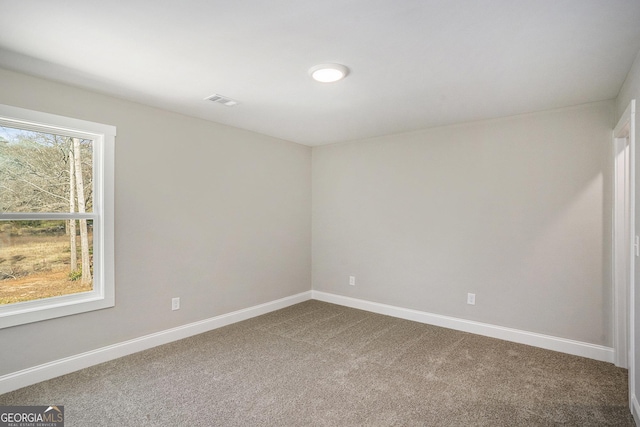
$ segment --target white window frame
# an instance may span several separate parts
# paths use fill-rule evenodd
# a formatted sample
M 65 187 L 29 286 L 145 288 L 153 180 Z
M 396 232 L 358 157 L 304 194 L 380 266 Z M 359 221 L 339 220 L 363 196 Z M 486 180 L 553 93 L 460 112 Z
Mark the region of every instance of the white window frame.
M 94 188 L 93 213 L 0 213 L 0 220 L 77 219 L 89 219 L 93 221 L 93 287 L 91 291 L 10 304 L 0 305 L 0 329 L 28 323 L 107 308 L 115 306 L 114 237 L 114 160 L 116 128 L 113 126 L 0 104 L 0 125 L 16 128 L 93 140 L 93 160 Z

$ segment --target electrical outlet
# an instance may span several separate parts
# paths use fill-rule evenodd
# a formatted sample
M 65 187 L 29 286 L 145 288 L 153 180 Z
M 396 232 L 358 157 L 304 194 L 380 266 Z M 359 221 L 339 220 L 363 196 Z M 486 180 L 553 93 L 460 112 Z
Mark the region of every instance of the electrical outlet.
M 349 276 L 349 285 L 354 286 L 355 286 L 356 282 L 355 276 Z
M 467 304 L 471 305 L 475 305 L 475 294 L 473 293 L 468 293 L 467 296 Z
M 178 297 L 176 298 L 172 298 L 172 310 L 175 310 L 173 311 L 180 309 L 180 298 Z

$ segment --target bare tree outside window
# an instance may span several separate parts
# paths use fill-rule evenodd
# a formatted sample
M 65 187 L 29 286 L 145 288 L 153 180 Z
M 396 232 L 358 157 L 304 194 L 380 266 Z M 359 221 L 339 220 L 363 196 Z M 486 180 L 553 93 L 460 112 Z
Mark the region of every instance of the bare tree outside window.
M 93 140 L 6 127 L 0 127 L 0 212 L 5 213 L 71 214 L 93 212 Z M 0 304 L 7 304 L 92 290 L 93 223 L 91 219 L 57 219 L 53 214 L 51 219 L 0 221 Z M 78 255 L 78 242 L 81 250 Z

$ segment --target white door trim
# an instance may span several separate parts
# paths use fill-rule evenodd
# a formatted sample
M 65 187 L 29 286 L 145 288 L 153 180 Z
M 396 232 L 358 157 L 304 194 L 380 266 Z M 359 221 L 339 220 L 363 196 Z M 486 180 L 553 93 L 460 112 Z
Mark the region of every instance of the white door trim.
M 636 397 L 635 360 L 635 301 L 636 297 L 635 282 L 635 259 L 638 254 L 637 239 L 635 227 L 635 118 L 636 101 L 632 100 L 620 119 L 613 132 L 614 144 L 614 169 L 620 170 L 618 153 L 622 145 L 626 146 L 624 155 L 627 171 L 624 181 L 626 196 L 622 197 L 618 189 L 614 187 L 614 228 L 613 232 L 614 246 L 614 258 L 613 262 L 614 278 L 621 275 L 616 273 L 617 266 L 626 264 L 627 273 L 622 275 L 627 284 L 623 290 L 619 280 L 614 280 L 614 354 L 615 363 L 626 360 L 629 373 L 629 401 L 633 413 L 634 403 L 638 401 Z M 623 240 L 627 246 L 625 262 L 616 262 L 615 240 L 620 234 L 620 230 L 616 230 L 616 217 L 621 220 L 624 216 L 616 212 L 623 208 L 626 219 L 626 228 Z M 614 170 L 614 186 L 623 185 L 622 180 Z
M 613 182 L 614 186 L 613 197 L 613 216 L 612 267 L 614 292 L 613 298 L 614 318 L 614 332 L 613 336 L 614 362 L 617 367 L 628 368 L 629 339 L 630 339 L 629 328 L 630 324 L 629 319 L 630 268 L 632 253 L 630 245 L 632 239 L 630 231 L 630 181 L 629 176 L 630 168 L 629 137 L 616 137 L 614 133 L 613 146 Z

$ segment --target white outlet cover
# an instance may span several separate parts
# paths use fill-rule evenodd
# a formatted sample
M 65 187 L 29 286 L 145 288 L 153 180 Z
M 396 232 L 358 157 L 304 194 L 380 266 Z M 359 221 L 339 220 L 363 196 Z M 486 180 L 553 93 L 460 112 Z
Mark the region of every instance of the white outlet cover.
M 468 293 L 467 298 L 467 304 L 471 305 L 475 305 L 475 294 L 473 293 Z

